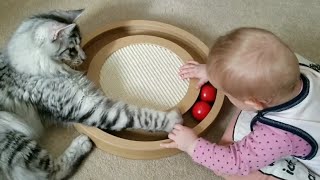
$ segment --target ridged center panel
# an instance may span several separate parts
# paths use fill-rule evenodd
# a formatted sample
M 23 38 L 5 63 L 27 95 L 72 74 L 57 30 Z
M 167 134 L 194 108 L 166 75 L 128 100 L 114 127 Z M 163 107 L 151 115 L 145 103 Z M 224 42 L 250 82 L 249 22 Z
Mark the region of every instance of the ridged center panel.
M 132 44 L 119 49 L 111 54 L 107 59 L 103 65 L 100 72 L 100 85 L 106 96 L 121 100 L 141 107 L 146 107 L 164 110 L 169 109 L 177 105 L 183 98 L 186 94 L 189 86 L 189 80 L 182 81 L 178 75 L 179 67 L 183 66 L 183 61 L 180 57 L 170 50 L 164 47 L 154 44 L 143 43 L 139 44 Z

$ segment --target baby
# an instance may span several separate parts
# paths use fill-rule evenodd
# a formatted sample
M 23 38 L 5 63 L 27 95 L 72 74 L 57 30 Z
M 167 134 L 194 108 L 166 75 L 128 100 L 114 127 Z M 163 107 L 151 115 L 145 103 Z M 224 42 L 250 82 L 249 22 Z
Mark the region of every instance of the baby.
M 192 61 L 181 67 L 180 75 L 183 79 L 190 78 L 199 78 L 199 87 L 208 81 L 227 96 L 230 101 L 240 110 L 227 130 L 234 132 L 226 133 L 223 139 L 223 145 L 219 145 L 197 137 L 192 129 L 177 124 L 168 136 L 173 142 L 160 145 L 167 148 L 177 148 L 188 153 L 194 161 L 227 178 L 240 178 L 232 175 L 246 175 L 243 179 L 257 179 L 262 178 L 279 179 L 319 179 L 320 165 L 320 155 L 318 147 L 320 140 L 320 80 L 319 65 L 312 64 L 300 56 L 294 54 L 287 45 L 271 32 L 256 28 L 239 28 L 219 38 L 210 51 L 207 64 L 202 64 Z M 300 60 L 303 64 L 299 65 Z

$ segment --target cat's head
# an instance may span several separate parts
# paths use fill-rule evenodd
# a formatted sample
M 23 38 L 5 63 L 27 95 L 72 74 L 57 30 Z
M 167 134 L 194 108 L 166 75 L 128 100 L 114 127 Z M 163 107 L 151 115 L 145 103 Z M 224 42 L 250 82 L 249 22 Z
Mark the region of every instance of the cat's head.
M 71 10 L 69 11 L 53 11 L 47 14 L 42 14 L 31 17 L 30 19 L 33 23 L 37 24 L 34 28 L 34 39 L 41 49 L 43 53 L 45 53 L 49 56 L 54 60 L 60 62 L 60 61 L 72 66 L 80 65 L 86 57 L 84 52 L 80 46 L 81 40 L 80 32 L 78 27 L 75 23 L 75 20 L 79 17 L 83 10 Z
M 71 10 L 67 11 L 54 11 L 44 14 L 40 14 L 27 19 L 19 27 L 12 37 L 8 44 L 7 53 L 12 66 L 18 71 L 26 73 L 35 74 L 51 73 L 60 72 L 66 64 L 70 66 L 75 66 L 79 65 L 84 61 L 86 57 L 84 52 L 80 46 L 81 40 L 80 32 L 78 27 L 75 23 L 75 20 L 79 17 L 83 10 Z

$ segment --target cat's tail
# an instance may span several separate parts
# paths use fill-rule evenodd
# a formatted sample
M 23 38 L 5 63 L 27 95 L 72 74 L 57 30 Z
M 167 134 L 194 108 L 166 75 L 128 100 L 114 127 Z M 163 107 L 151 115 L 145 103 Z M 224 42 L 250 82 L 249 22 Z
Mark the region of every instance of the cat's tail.
M 9 131 L 16 131 L 21 133 L 30 138 L 35 139 L 33 138 L 38 138 L 39 134 L 37 134 L 33 128 L 29 126 L 16 115 L 15 114 L 3 111 L 0 111 L 0 133 L 3 133 Z

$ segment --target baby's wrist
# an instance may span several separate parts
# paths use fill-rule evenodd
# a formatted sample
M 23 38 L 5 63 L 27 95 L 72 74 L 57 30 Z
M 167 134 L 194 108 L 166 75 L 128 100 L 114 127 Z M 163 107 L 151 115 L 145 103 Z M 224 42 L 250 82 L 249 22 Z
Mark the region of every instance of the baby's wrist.
M 198 138 L 197 138 L 195 139 L 194 139 L 192 143 L 191 143 L 187 149 L 187 153 L 191 156 L 192 156 L 196 147 L 196 145 L 198 141 L 197 142 Z

